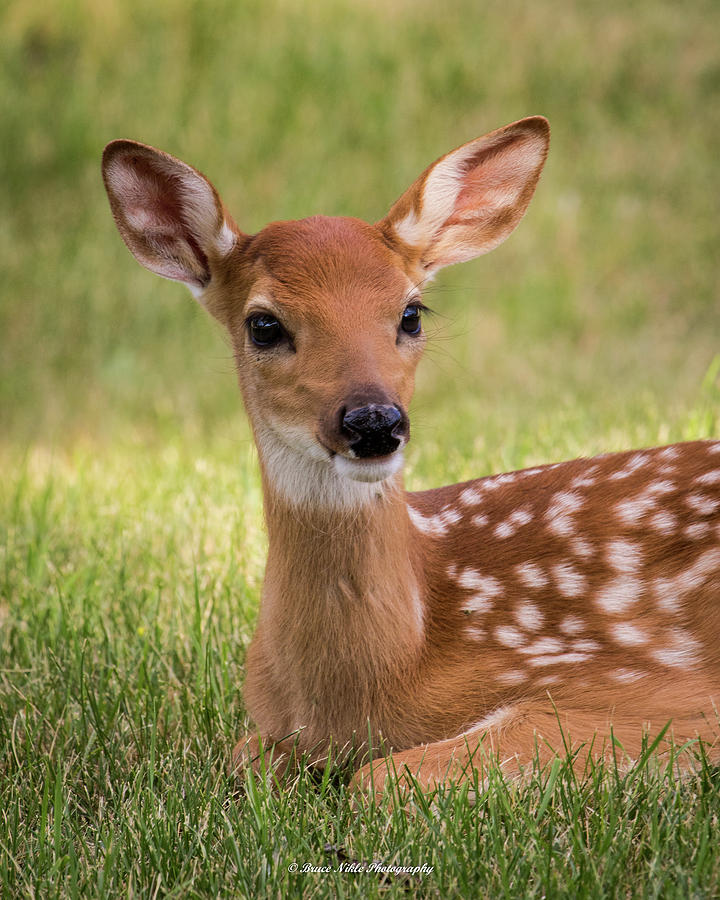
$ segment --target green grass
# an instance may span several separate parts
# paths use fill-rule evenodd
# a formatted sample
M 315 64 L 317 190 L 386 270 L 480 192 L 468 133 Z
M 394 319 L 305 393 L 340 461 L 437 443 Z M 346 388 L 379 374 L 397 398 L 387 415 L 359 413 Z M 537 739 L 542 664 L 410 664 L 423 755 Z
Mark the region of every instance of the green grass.
M 103 143 L 121 135 L 153 143 L 196 164 L 214 180 L 241 227 L 253 232 L 269 220 L 321 212 L 377 219 L 429 161 L 465 140 L 526 114 L 545 113 L 554 127 L 549 163 L 525 221 L 509 242 L 486 259 L 444 272 L 429 291 L 431 346 L 419 374 L 407 484 L 414 489 L 571 456 L 720 434 L 720 309 L 717 280 L 720 113 L 720 10 L 715 2 L 499 3 L 323 0 L 319 2 L 64 0 L 49 7 L 12 1 L 0 10 L 0 169 L 0 472 L 0 896 L 266 896 L 711 897 L 720 892 L 720 862 L 714 848 L 720 805 L 718 772 L 705 766 L 684 782 L 647 762 L 625 777 L 600 768 L 579 784 L 566 769 L 544 772 L 519 789 L 494 781 L 472 807 L 461 788 L 405 814 L 386 808 L 353 808 L 340 777 L 302 778 L 280 793 L 252 781 L 240 786 L 224 774 L 232 745 L 247 725 L 242 701 L 243 659 L 257 613 L 265 547 L 256 459 L 234 380 L 229 345 L 182 289 L 149 276 L 130 258 L 113 226 L 98 174 Z M 290 863 L 337 866 L 341 860 L 434 867 L 408 882 L 366 873 L 292 874 Z
M 254 779 L 240 784 L 225 775 L 233 742 L 246 728 L 240 691 L 244 650 L 255 620 L 263 552 L 258 485 L 252 455 L 221 447 L 212 461 L 172 445 L 156 455 L 123 452 L 50 458 L 34 451 L 20 464 L 21 478 L 3 483 L 0 586 L 0 659 L 0 896 L 230 896 L 405 897 L 408 890 L 422 896 L 559 897 L 601 896 L 710 897 L 720 888 L 720 859 L 716 852 L 720 789 L 717 771 L 700 764 L 697 775 L 678 781 L 670 766 L 660 770 L 643 760 L 628 776 L 603 766 L 578 781 L 565 766 L 536 773 L 527 785 L 513 788 L 496 777 L 471 806 L 465 789 L 446 791 L 430 805 L 416 796 L 409 814 L 386 806 L 352 807 L 339 772 L 315 779 L 307 774 L 275 793 Z M 430 873 L 386 880 L 380 872 L 339 872 L 340 862 L 433 867 Z M 291 873 L 292 864 L 334 867 L 331 873 Z

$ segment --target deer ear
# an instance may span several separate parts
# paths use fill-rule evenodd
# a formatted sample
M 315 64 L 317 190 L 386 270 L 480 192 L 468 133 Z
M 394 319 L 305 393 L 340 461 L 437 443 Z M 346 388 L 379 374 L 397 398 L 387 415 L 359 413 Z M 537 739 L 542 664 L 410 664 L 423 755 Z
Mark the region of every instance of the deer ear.
M 393 206 L 386 218 L 377 224 L 389 241 L 394 243 L 427 275 L 444 266 L 463 261 L 488 252 L 505 240 L 518 224 L 530 201 L 546 158 L 549 144 L 549 125 L 545 118 L 538 116 L 526 118 L 472 141 L 449 153 L 430 166 Z
M 127 140 L 116 140 L 107 145 L 103 154 L 102 173 L 112 212 L 118 229 L 129 249 L 142 265 L 161 276 L 185 283 L 199 300 L 210 282 L 214 263 L 229 253 L 237 239 L 237 232 L 214 187 L 201 173 L 180 160 L 144 144 Z

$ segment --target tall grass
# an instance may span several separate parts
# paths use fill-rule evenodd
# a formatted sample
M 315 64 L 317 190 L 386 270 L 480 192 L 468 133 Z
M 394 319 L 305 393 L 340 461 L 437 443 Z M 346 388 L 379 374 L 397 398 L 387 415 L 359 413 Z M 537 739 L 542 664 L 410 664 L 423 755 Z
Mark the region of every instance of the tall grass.
M 103 143 L 123 135 L 161 146 L 201 168 L 215 182 L 241 227 L 252 232 L 269 220 L 321 212 L 377 219 L 429 161 L 461 142 L 528 113 L 544 113 L 554 127 L 549 163 L 525 222 L 507 244 L 481 261 L 444 272 L 427 294 L 432 342 L 418 381 L 407 484 L 415 488 L 582 454 L 719 433 L 718 168 L 720 125 L 719 7 L 714 2 L 499 3 L 363 2 L 60 0 L 50 7 L 12 1 L 0 10 L 0 170 L 0 723 L 0 896 L 707 897 L 717 895 L 720 866 L 713 846 L 720 808 L 717 773 L 699 759 L 697 775 L 685 780 L 643 761 L 627 776 L 600 767 L 579 784 L 563 766 L 538 774 L 521 788 L 495 781 L 470 804 L 464 789 L 446 791 L 429 806 L 419 795 L 409 816 L 396 809 L 352 806 L 339 773 L 301 778 L 283 792 L 226 777 L 231 744 L 247 726 L 241 695 L 244 653 L 255 622 L 265 547 L 255 455 L 239 405 L 229 347 L 219 331 L 178 287 L 150 277 L 130 258 L 113 226 L 98 174 Z M 352 862 L 432 866 L 418 876 L 338 872 Z M 292 873 L 292 863 L 333 867 L 328 874 Z

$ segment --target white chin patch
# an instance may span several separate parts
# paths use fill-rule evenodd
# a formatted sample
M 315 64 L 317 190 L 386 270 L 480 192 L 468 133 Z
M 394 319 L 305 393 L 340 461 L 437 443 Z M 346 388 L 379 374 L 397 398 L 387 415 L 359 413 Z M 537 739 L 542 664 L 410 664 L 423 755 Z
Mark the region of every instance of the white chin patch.
M 266 422 L 256 427 L 258 449 L 269 485 L 288 502 L 297 507 L 351 510 L 372 502 L 383 495 L 386 486 L 384 482 L 399 471 L 404 463 L 401 449 L 382 461 L 346 459 L 338 455 L 332 457 L 317 441 L 312 433 L 301 427 L 269 427 Z
M 403 455 L 402 450 L 398 450 L 391 456 L 382 460 L 349 459 L 340 455 L 336 455 L 331 459 L 336 471 L 341 476 L 353 481 L 369 483 L 384 481 L 399 471 L 403 464 Z

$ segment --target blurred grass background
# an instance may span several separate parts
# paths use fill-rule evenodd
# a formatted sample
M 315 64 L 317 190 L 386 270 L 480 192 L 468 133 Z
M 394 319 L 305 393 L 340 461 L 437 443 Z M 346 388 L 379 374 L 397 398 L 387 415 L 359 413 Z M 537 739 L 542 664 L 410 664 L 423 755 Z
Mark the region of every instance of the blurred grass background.
M 704 380 L 720 342 L 718 293 L 720 97 L 720 7 L 712 0 L 681 4 L 651 0 L 541 3 L 407 0 L 298 2 L 57 0 L 50 7 L 11 1 L 0 15 L 2 66 L 0 77 L 0 233 L 0 440 L 5 448 L 98 446 L 180 438 L 196 446 L 247 439 L 229 349 L 221 333 L 181 288 L 148 275 L 130 257 L 112 224 L 99 173 L 101 147 L 113 137 L 131 137 L 159 146 L 196 165 L 214 181 L 242 229 L 255 232 L 269 220 L 323 212 L 377 219 L 430 161 L 460 143 L 526 114 L 547 114 L 553 130 L 549 163 L 527 217 L 506 245 L 482 260 L 443 272 L 429 294 L 435 345 L 422 365 L 415 414 L 417 439 L 462 470 L 469 453 L 489 454 L 496 467 L 513 462 L 501 445 L 512 438 L 555 455 L 683 436 L 700 401 L 710 431 L 717 422 L 713 372 Z M 432 478 L 416 445 L 418 472 Z M 580 429 L 580 441 L 559 439 Z

